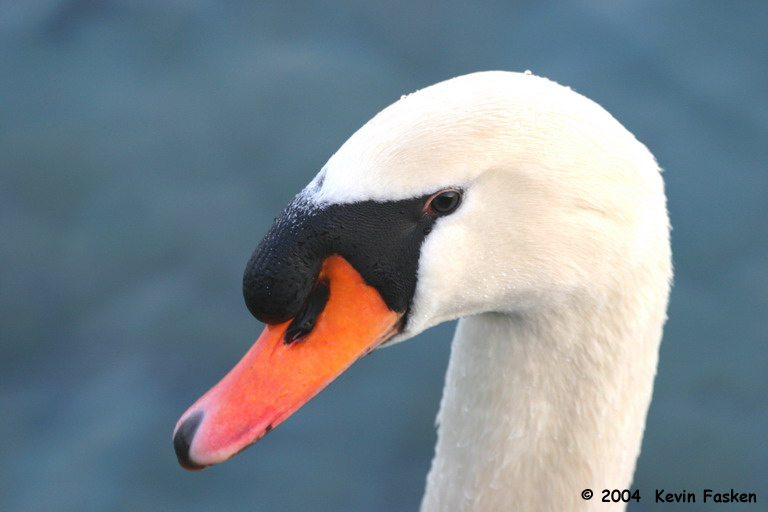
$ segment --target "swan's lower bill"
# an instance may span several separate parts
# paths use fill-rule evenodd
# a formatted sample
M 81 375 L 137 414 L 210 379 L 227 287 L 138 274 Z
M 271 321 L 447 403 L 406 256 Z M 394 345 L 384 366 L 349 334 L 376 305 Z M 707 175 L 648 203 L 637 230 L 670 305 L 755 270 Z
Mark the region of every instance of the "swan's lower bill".
M 266 326 L 260 337 L 242 359 L 221 381 L 198 400 L 182 415 L 174 431 L 174 444 L 179 462 L 185 469 L 198 470 L 228 459 L 258 440 L 298 409 L 359 358 L 367 354 L 399 331 L 402 313 L 392 312 L 375 289 L 367 285 L 361 275 L 341 256 L 330 256 L 323 264 L 318 281 L 328 282 L 329 292 L 328 299 L 307 334 L 297 338 L 291 333 L 292 321 Z

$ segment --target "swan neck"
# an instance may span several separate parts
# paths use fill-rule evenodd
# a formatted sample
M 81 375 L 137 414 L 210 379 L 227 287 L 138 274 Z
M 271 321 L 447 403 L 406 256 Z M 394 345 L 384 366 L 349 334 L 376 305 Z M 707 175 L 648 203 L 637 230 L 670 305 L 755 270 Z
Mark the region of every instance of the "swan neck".
M 624 504 L 601 504 L 596 489 L 629 489 L 640 447 L 656 369 L 666 298 L 660 296 L 656 303 L 638 309 L 628 300 L 613 298 L 586 308 L 583 300 L 572 307 L 529 315 L 489 313 L 461 319 L 455 335 L 438 420 L 438 440 L 421 512 L 444 510 L 471 511 L 504 511 L 514 502 L 516 510 L 541 511 L 623 510 Z M 595 498 L 587 502 L 580 497 L 583 489 L 595 490 Z

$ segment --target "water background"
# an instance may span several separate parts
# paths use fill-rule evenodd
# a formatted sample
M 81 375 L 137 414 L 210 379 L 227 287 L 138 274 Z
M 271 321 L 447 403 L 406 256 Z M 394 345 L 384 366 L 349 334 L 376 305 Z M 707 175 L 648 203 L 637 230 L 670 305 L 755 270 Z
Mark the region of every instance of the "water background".
M 570 86 L 602 104 L 652 149 L 665 171 L 674 235 L 676 277 L 654 399 L 634 485 L 644 498 L 629 510 L 653 510 L 653 488 L 701 493 L 703 488 L 756 492 L 761 503 L 768 501 L 768 28 L 768 2 L 752 1 L 425 2 L 407 1 L 260 2 L 197 0 L 1 0 L 0 5 L 0 471 L 0 511 L 416 511 L 435 442 L 434 426 L 453 325 L 441 325 L 411 342 L 368 356 L 259 444 L 225 464 L 194 475 L 178 468 L 170 440 L 172 428 L 181 412 L 231 368 L 262 329 L 243 306 L 240 289 L 243 265 L 274 217 L 356 128 L 400 95 L 458 74 L 487 69 L 529 70 Z M 707 510 L 734 510 L 724 504 Z

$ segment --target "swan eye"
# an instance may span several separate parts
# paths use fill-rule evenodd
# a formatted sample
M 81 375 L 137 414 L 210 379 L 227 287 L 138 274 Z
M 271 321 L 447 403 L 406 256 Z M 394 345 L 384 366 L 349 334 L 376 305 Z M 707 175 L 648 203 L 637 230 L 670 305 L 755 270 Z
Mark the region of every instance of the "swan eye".
M 449 190 L 438 193 L 431 200 L 428 209 L 430 213 L 441 215 L 445 215 L 453 212 L 461 203 L 461 193 L 455 190 Z

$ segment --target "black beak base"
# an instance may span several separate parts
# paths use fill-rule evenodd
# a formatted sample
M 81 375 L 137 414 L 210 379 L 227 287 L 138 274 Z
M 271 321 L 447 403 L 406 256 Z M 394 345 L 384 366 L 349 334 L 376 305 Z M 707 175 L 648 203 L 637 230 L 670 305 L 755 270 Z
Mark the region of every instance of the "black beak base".
M 310 206 L 305 198 L 298 196 L 278 218 L 254 252 L 244 273 L 243 286 L 244 299 L 249 310 L 256 318 L 266 323 L 275 324 L 295 318 L 304 308 L 313 289 L 323 261 L 330 255 L 337 254 L 346 259 L 363 277 L 367 284 L 377 289 L 390 309 L 397 312 L 407 312 L 414 293 L 421 245 L 437 220 L 437 215 L 429 213 L 425 206 L 431 196 L 388 202 L 365 201 L 354 203 Z

